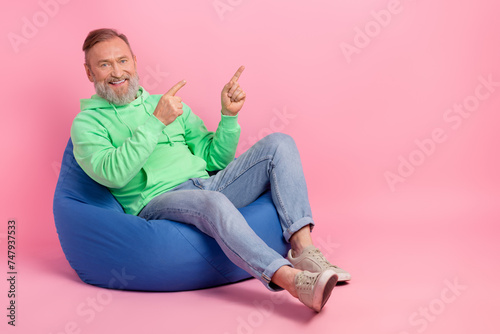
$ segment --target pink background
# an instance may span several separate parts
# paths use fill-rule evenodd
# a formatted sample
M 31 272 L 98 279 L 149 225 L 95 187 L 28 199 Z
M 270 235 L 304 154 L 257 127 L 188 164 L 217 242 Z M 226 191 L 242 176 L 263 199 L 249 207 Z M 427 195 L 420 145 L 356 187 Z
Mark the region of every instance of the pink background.
M 494 333 L 498 328 L 496 321 L 500 292 L 498 288 L 500 164 L 499 157 L 500 85 L 485 87 L 479 78 L 500 82 L 499 4 L 493 1 L 258 1 L 254 0 L 118 1 L 25 0 L 4 5 L 0 14 L 2 93 L 1 150 L 1 191 L 0 270 L 6 277 L 6 231 L 9 218 L 17 221 L 18 315 L 16 328 L 6 325 L 7 281 L 0 278 L 0 329 L 15 333 L 271 333 Z M 352 283 L 336 287 L 324 311 L 317 316 L 284 294 L 274 295 L 254 280 L 220 288 L 180 293 L 145 293 L 102 290 L 82 283 L 65 260 L 57 238 L 52 215 L 52 198 L 72 120 L 79 111 L 79 98 L 87 98 L 94 92 L 84 73 L 81 46 L 89 30 L 111 26 L 128 35 L 137 58 L 143 86 L 152 93 L 164 93 L 181 78 L 188 81 L 179 94 L 213 131 L 219 119 L 220 91 L 240 64 L 247 67 L 239 81 L 249 97 L 239 117 L 242 128 L 239 154 L 258 138 L 274 130 L 292 134 L 300 148 L 316 223 L 315 240 L 331 260 L 353 273 Z M 473 110 L 466 118 L 447 110 L 463 102 Z M 404 173 L 392 188 L 386 179 L 387 172 L 398 174 L 398 167 Z M 445 141 L 430 143 L 434 129 L 440 130 Z M 414 162 L 410 170 L 400 167 L 401 159 Z M 426 155 L 415 141 L 427 143 Z M 225 6 L 222 13 L 214 4 Z M 449 284 L 460 286 L 450 291 Z M 267 311 L 256 305 L 268 305 Z

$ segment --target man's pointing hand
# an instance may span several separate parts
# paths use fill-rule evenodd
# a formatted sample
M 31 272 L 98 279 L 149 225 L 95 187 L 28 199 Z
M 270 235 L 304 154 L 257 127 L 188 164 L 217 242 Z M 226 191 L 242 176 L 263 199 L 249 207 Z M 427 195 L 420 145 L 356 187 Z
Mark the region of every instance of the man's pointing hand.
M 241 109 L 244 103 L 246 98 L 246 94 L 239 85 L 238 80 L 245 67 L 241 66 L 236 72 L 228 83 L 224 87 L 221 93 L 222 114 L 230 116 L 236 116 Z
M 153 114 L 161 121 L 166 125 L 168 125 L 174 121 L 178 116 L 182 115 L 183 111 L 182 99 L 174 95 L 186 84 L 186 80 L 182 80 L 175 85 L 170 89 L 161 97 L 155 110 Z

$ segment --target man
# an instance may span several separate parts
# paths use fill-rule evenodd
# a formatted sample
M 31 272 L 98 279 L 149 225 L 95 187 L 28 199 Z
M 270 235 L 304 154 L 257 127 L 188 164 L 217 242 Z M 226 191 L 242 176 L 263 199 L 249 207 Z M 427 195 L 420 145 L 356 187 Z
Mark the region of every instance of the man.
M 262 139 L 235 161 L 234 157 L 240 133 L 237 117 L 247 97 L 237 81 L 245 68 L 241 66 L 221 91 L 221 120 L 215 133 L 207 131 L 203 123 L 177 95 L 186 82 L 180 81 L 163 95 L 151 95 L 140 85 L 136 68 L 137 60 L 126 37 L 109 28 L 90 31 L 84 43 L 85 68 L 88 79 L 94 83 L 97 94 L 88 99 L 81 99 L 81 111 L 74 120 L 71 131 L 75 158 L 83 169 L 91 178 L 109 188 L 127 213 L 149 219 L 169 219 L 193 225 L 216 240 L 229 259 L 258 279 L 271 290 L 276 291 L 284 289 L 307 306 L 319 312 L 327 301 L 337 280 L 350 280 L 350 274 L 330 264 L 312 243 L 310 232 L 314 224 L 307 196 L 307 190 L 298 152 L 293 139 L 283 134 L 274 134 Z M 285 239 L 292 245 L 287 260 L 269 247 L 253 232 L 237 209 L 251 203 L 269 187 L 278 212 Z M 207 171 L 222 170 L 210 178 Z

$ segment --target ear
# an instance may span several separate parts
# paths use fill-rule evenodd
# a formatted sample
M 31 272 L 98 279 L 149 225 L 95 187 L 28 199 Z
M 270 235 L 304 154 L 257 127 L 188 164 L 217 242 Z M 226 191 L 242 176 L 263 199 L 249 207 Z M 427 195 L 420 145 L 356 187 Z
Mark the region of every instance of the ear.
M 90 82 L 94 82 L 91 72 L 91 71 L 88 65 L 84 63 L 84 65 L 83 63 L 86 73 L 86 74 Z

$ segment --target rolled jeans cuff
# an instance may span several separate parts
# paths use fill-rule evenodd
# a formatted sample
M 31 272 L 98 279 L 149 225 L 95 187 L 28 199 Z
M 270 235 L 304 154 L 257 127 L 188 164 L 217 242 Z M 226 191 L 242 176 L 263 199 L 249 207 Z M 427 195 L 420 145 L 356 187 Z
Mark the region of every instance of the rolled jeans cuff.
M 290 240 L 291 236 L 305 226 L 310 225 L 311 230 L 313 229 L 314 223 L 311 217 L 303 217 L 297 221 L 292 224 L 288 229 L 283 232 L 283 235 L 286 241 L 286 242 L 290 242 Z
M 264 271 L 261 276 L 261 279 L 268 289 L 272 291 L 280 291 L 284 289 L 271 282 L 271 280 L 276 271 L 283 266 L 288 266 L 292 267 L 292 264 L 287 260 L 283 258 L 279 259 L 277 259 L 272 262 Z

